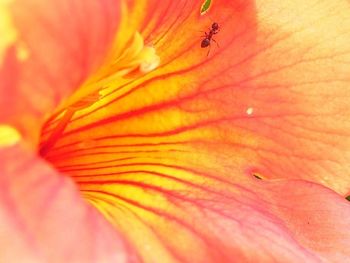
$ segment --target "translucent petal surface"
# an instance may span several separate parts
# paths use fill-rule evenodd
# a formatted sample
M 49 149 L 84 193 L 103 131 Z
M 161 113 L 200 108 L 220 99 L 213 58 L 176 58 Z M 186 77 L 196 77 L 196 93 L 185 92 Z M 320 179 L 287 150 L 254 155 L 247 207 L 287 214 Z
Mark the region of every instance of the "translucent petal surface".
M 4 148 L 0 149 L 1 160 L 0 167 L 0 243 L 2 249 L 0 256 L 0 262 L 136 262 L 137 257 L 133 255 L 132 250 L 127 247 L 123 239 L 95 209 L 84 202 L 72 180 L 59 174 L 43 161 L 17 146 L 18 147 Z
M 100 1 L 90 0 L 84 1 L 74 0 L 54 1 L 36 0 L 19 0 L 10 2 L 9 11 L 13 25 L 16 29 L 16 38 L 4 54 L 3 62 L 0 66 L 0 123 L 5 123 L 15 126 L 26 138 L 36 142 L 42 122 L 61 101 L 79 87 L 82 82 L 100 65 L 112 43 L 119 20 L 120 4 L 118 0 L 104 0 Z
M 349 227 L 349 205 L 345 199 L 322 185 L 342 194 L 348 193 L 350 180 L 348 174 L 350 140 L 348 127 L 349 57 L 350 8 L 347 1 L 269 1 L 216 1 L 206 16 L 198 15 L 202 3 L 190 1 L 136 1 L 128 1 L 128 16 L 123 17 L 115 57 L 128 46 L 135 31 L 140 31 L 146 45 L 154 46 L 161 62 L 157 70 L 132 78 L 122 78 L 105 64 L 103 77 L 95 76 L 96 86 L 103 86 L 102 98 L 90 106 L 75 112 L 69 118 L 63 133 L 52 144 L 50 137 L 63 122 L 65 114 L 57 115 L 48 122 L 43 131 L 42 146 L 50 145 L 43 155 L 62 172 L 73 177 L 87 200 L 97 207 L 135 246 L 145 262 L 230 262 L 233 258 L 245 262 L 259 261 L 266 262 L 316 262 L 320 261 L 343 262 L 349 260 L 348 233 L 343 230 Z M 213 22 L 220 24 L 220 31 L 213 36 L 219 46 L 212 41 L 210 47 L 201 48 L 201 31 L 209 32 Z M 316 184 L 303 181 L 268 181 L 271 179 L 300 179 L 312 181 Z M 253 178 L 254 174 L 263 177 L 263 182 Z M 318 205 L 322 199 L 322 210 Z

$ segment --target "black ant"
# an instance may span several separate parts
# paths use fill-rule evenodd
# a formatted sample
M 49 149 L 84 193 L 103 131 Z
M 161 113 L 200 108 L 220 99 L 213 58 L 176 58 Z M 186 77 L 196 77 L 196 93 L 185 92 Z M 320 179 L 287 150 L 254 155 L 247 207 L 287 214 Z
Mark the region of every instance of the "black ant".
M 219 48 L 219 46 L 218 44 L 213 37 L 213 35 L 217 34 L 220 30 L 219 24 L 215 22 L 211 25 L 211 27 L 208 33 L 206 32 L 204 32 L 205 34 L 204 38 L 201 43 L 201 48 L 205 48 L 209 46 L 209 49 L 207 55 L 208 57 L 210 50 L 211 44 L 211 40 L 215 42 Z

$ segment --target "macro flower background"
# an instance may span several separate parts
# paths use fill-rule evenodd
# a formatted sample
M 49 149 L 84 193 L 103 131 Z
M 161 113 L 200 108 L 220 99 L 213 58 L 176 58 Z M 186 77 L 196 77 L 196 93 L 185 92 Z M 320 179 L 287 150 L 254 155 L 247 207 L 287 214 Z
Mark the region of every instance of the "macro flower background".
M 285 0 L 215 0 L 204 14 L 200 14 L 204 1 L 102 0 L 0 0 L 0 262 L 282 262 L 347 262 L 350 258 L 350 204 L 346 198 L 350 193 L 349 163 L 350 159 L 349 83 L 350 79 L 350 3 L 346 0 Z M 200 47 L 204 32 L 208 32 L 214 21 L 221 27 L 209 49 Z

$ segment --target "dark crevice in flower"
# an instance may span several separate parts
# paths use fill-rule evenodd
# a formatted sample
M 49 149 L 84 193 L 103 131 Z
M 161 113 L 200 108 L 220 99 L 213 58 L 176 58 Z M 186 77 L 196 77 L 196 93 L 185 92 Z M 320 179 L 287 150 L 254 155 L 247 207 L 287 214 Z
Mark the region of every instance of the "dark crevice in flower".
M 44 156 L 54 147 L 56 143 L 64 133 L 65 129 L 70 123 L 73 117 L 76 112 L 92 105 L 98 101 L 100 97 L 98 90 L 97 92 L 91 94 L 83 98 L 77 102 L 67 107 L 65 111 L 61 115 L 58 120 L 55 127 L 51 131 L 48 137 L 45 141 L 41 143 L 39 150 L 39 155 Z
M 58 140 L 63 134 L 65 129 L 69 123 L 75 112 L 75 110 L 71 109 L 67 109 L 64 113 L 56 127 L 51 131 L 50 135 L 46 141 L 46 143 L 42 143 L 39 150 L 39 155 L 44 156 L 48 153 Z

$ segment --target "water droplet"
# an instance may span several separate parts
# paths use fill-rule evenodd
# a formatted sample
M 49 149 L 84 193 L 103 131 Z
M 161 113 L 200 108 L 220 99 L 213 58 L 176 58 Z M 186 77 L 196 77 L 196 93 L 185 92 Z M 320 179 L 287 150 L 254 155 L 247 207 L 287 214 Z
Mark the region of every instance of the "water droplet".
M 250 107 L 249 108 L 248 107 L 246 111 L 247 115 L 252 115 L 253 111 L 253 109 L 254 108 Z

